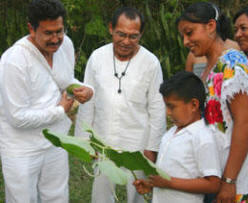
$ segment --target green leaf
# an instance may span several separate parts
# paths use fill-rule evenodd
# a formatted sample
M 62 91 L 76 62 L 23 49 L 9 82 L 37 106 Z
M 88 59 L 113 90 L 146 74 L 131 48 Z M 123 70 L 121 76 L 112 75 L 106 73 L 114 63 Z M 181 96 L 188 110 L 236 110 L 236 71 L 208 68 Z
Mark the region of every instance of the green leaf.
M 140 170 L 144 171 L 145 175 L 149 176 L 150 175 L 159 175 L 167 179 L 171 178 L 164 172 L 159 169 L 139 151 L 134 152 L 124 151 L 118 151 L 104 144 L 100 139 L 101 138 L 96 137 L 94 131 L 84 124 L 84 129 L 91 134 L 90 141 L 85 141 L 75 137 L 60 135 L 55 135 L 47 132 L 49 130 L 42 130 L 47 139 L 49 139 L 54 145 L 63 147 L 65 149 L 69 152 L 87 162 L 91 161 L 90 155 L 94 155 L 97 150 L 101 157 L 105 157 L 105 162 L 102 163 L 102 167 L 106 174 L 113 169 L 113 162 L 115 167 L 123 167 L 132 171 L 136 170 Z M 118 176 L 120 173 L 120 179 L 124 178 L 122 172 L 115 172 L 114 176 Z M 118 184 L 122 184 L 122 181 L 114 177 L 114 181 Z M 106 168 L 108 164 L 110 164 L 110 168 Z M 106 161 L 107 158 L 111 160 Z
M 91 139 L 90 137 L 91 142 L 95 142 L 102 147 L 98 147 L 94 145 L 92 145 L 93 148 L 100 153 L 104 153 L 104 155 L 114 162 L 118 167 L 124 167 L 132 171 L 137 170 L 143 170 L 145 174 L 145 175 L 149 176 L 150 175 L 160 175 L 166 179 L 170 179 L 168 175 L 164 172 L 162 174 L 161 170 L 158 170 L 156 166 L 139 151 L 134 152 L 124 151 L 118 151 L 111 148 L 111 147 L 104 144 L 99 137 L 97 137 L 92 129 L 84 123 L 82 128 L 91 134 Z
M 100 137 L 98 137 L 92 129 L 85 123 L 83 123 L 83 130 L 89 133 L 90 133 L 90 137 L 91 145 L 95 150 L 102 153 L 102 147 L 106 147 L 106 144 L 102 141 Z
M 168 175 L 157 168 L 155 164 L 154 164 L 148 159 L 139 151 L 133 152 L 124 151 L 122 152 L 118 152 L 112 149 L 106 149 L 105 152 L 107 157 L 113 161 L 119 167 L 124 167 L 132 171 L 137 170 L 143 170 L 146 176 L 153 175 L 159 175 L 167 179 L 170 179 Z
M 107 176 L 113 183 L 121 185 L 126 185 L 129 177 L 130 177 L 130 174 L 121 169 L 117 167 L 113 161 L 109 160 L 98 161 L 98 165 L 100 172 Z
M 96 155 L 95 154 L 95 150 L 90 146 L 89 142 L 86 141 L 78 137 L 74 137 L 65 135 L 60 135 L 48 132 L 48 129 L 44 129 L 43 132 L 44 136 L 52 143 L 55 145 L 55 146 L 64 148 L 67 151 L 73 155 L 77 157 L 83 161 L 88 162 L 92 161 L 92 156 Z
M 59 138 L 55 135 L 52 134 L 48 132 L 48 129 L 44 129 L 43 132 L 44 136 L 54 145 L 58 147 L 61 147 L 61 143 Z
M 78 88 L 82 86 L 79 84 L 73 83 L 75 84 L 70 84 L 66 89 L 67 94 L 71 96 L 73 96 L 73 90 L 74 88 Z

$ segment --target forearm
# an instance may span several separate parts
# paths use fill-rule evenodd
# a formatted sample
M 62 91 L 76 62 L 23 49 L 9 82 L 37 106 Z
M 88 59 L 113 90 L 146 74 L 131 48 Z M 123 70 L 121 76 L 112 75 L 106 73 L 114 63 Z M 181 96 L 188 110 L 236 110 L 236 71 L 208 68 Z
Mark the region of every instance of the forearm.
M 229 155 L 224 172 L 223 176 L 226 177 L 233 179 L 237 179 L 237 177 L 239 173 L 243 163 L 247 155 L 248 151 L 248 123 L 246 122 L 241 122 L 238 121 L 234 122 L 232 137 L 230 150 Z
M 62 106 L 54 106 L 54 107 L 39 109 L 41 110 L 27 108 L 16 110 L 18 111 L 6 111 L 6 116 L 9 121 L 14 127 L 21 128 L 35 128 L 47 125 L 49 125 L 63 118 L 65 114 L 64 110 Z
M 172 176 L 171 181 L 170 189 L 180 190 L 185 192 L 196 193 L 216 193 L 219 191 L 220 183 L 220 179 L 217 177 L 212 176 L 212 177 L 201 178 L 191 179 L 173 178 Z

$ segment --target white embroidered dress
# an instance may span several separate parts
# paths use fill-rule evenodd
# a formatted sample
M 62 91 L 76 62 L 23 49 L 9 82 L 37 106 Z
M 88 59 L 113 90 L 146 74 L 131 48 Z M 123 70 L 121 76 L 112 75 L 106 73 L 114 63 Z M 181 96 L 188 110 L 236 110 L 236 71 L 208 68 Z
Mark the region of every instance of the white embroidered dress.
M 222 143 L 218 143 L 225 149 L 228 149 L 230 145 L 233 127 L 233 120 L 229 110 L 228 104 L 234 96 L 236 94 L 241 92 L 248 94 L 248 59 L 243 53 L 233 49 L 230 49 L 223 53 L 223 54 L 219 59 L 217 64 L 210 73 L 207 80 L 208 90 L 208 96 L 206 110 L 206 117 L 209 123 L 213 124 L 223 131 L 225 132 L 226 139 Z M 237 191 L 237 194 L 248 194 L 248 155 L 247 155 L 237 179 L 236 187 Z M 228 150 L 225 150 L 224 160 L 226 161 L 228 154 Z

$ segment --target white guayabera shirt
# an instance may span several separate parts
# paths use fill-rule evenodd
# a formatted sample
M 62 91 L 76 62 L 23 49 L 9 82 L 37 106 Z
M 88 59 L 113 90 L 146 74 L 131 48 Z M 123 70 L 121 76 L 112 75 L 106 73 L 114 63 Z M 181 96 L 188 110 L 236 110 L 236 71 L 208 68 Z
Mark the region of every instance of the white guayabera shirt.
M 207 127 L 203 119 L 195 122 L 175 133 L 177 128 L 176 126 L 173 127 L 163 136 L 159 151 L 157 162 L 156 164 L 158 168 L 162 169 L 172 177 L 191 179 L 208 176 L 214 176 L 221 177 L 221 169 L 218 150 L 214 135 L 211 129 Z M 196 194 L 179 191 L 170 189 L 162 188 L 157 188 L 155 187 L 153 191 L 153 203 L 169 202 L 170 203 L 202 203 L 204 195 L 202 194 Z
M 61 98 L 61 93 L 60 89 L 64 89 L 70 84 L 76 82 L 74 78 L 74 49 L 71 40 L 65 35 L 63 43 L 53 57 L 53 67 L 51 69 L 44 57 L 34 45 L 25 36 L 17 42 L 2 55 L 0 67 L 0 90 L 2 103 L 0 107 L 0 144 L 2 152 L 12 156 L 36 152 L 48 148 L 52 144 L 42 135 L 42 129 L 48 128 L 55 132 L 67 134 L 71 124 L 70 120 L 66 115 L 62 106 L 57 105 Z
M 90 102 L 80 105 L 77 118 L 75 133 L 79 136 L 88 136 L 82 132 L 82 123 L 85 122 L 93 127 L 97 135 L 101 137 L 107 144 L 115 148 L 133 151 L 141 150 L 145 149 L 150 150 L 157 151 L 166 126 L 165 117 L 165 106 L 161 95 L 159 92 L 159 88 L 162 81 L 162 73 L 160 63 L 156 56 L 141 46 L 136 55 L 132 58 L 130 62 L 126 61 L 122 62 L 115 58 L 116 73 L 120 76 L 129 62 L 125 75 L 121 80 L 121 93 L 118 93 L 119 85 L 119 81 L 114 75 L 113 44 L 110 43 L 94 51 L 88 61 L 85 74 L 84 82 L 94 87 L 95 91 L 95 96 Z

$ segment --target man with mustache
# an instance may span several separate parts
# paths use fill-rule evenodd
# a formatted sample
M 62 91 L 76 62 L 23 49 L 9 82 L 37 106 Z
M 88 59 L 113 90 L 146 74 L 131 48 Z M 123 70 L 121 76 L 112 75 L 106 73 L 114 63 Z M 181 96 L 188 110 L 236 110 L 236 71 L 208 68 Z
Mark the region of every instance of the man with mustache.
M 6 202 L 11 203 L 68 203 L 68 182 L 69 174 L 67 153 L 61 148 L 54 147 L 42 134 L 42 129 L 47 128 L 56 133 L 67 134 L 71 125 L 71 121 L 66 114 L 70 109 L 73 103 L 73 99 L 67 97 L 65 90 L 67 86 L 73 83 L 81 83 L 74 78 L 74 50 L 72 42 L 64 33 L 64 25 L 66 12 L 62 4 L 59 0 L 34 0 L 29 4 L 28 15 L 28 24 L 29 34 L 18 41 L 3 54 L 0 63 L 0 90 L 2 103 L 0 105 L 0 144 L 3 174 L 5 182 Z M 82 103 L 86 102 L 90 99 L 93 93 L 92 88 L 86 86 L 81 84 L 83 86 L 74 90 L 75 99 Z
M 88 61 L 85 74 L 84 82 L 93 86 L 95 90 L 94 98 L 86 104 L 80 105 L 76 123 L 76 127 L 75 131 L 78 136 L 88 136 L 82 132 L 82 123 L 85 122 L 92 126 L 98 135 L 109 145 L 117 149 L 133 151 L 141 151 L 154 162 L 155 160 L 161 137 L 165 130 L 165 108 L 162 97 L 159 93 L 159 87 L 162 82 L 162 73 L 160 63 L 156 56 L 139 44 L 139 42 L 144 30 L 144 19 L 143 15 L 133 8 L 124 7 L 116 10 L 113 16 L 112 21 L 109 25 L 109 31 L 112 36 L 113 43 L 108 44 L 99 48 L 93 52 Z M 95 178 L 93 185 L 92 202 L 97 203 L 107 203 L 114 202 L 113 190 L 113 186 L 105 176 L 101 175 Z M 140 202 L 144 202 L 143 197 L 136 192 L 131 179 L 127 189 L 129 203 Z

